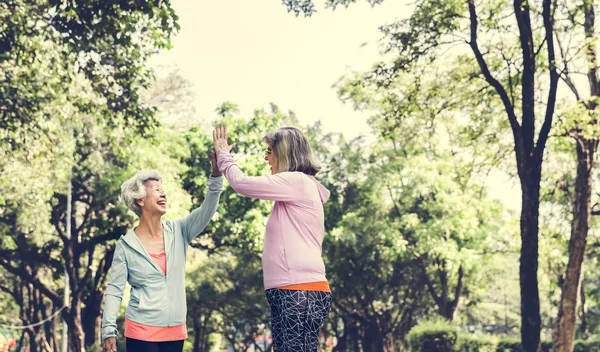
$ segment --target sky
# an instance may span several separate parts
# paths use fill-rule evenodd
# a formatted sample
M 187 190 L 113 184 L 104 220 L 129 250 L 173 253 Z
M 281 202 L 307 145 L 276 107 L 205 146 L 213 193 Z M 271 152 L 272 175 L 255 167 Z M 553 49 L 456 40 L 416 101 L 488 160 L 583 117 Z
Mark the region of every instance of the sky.
M 225 100 L 239 104 L 243 116 L 248 116 L 255 108 L 268 107 L 272 101 L 285 111 L 293 109 L 302 124 L 310 124 L 320 119 L 325 130 L 343 132 L 349 139 L 370 130 L 367 124 L 368 113 L 353 111 L 352 106 L 341 104 L 332 86 L 339 78 L 353 70 L 364 71 L 381 59 L 378 41 L 381 37 L 378 27 L 410 12 L 410 8 L 401 1 L 388 1 L 373 8 L 365 1 L 334 11 L 325 8 L 322 2 L 317 1 L 319 11 L 310 18 L 289 13 L 280 0 L 175 0 L 174 4 L 182 31 L 173 39 L 173 49 L 161 53 L 151 62 L 155 65 L 176 65 L 193 84 L 197 100 L 196 108 L 201 118 L 211 120 L 215 116 L 214 109 Z
M 191 83 L 196 97 L 196 110 L 201 120 L 210 121 L 216 117 L 214 109 L 224 101 L 237 103 L 243 116 L 249 116 L 256 108 L 268 108 L 270 103 L 276 103 L 282 111 L 293 110 L 302 125 L 321 121 L 324 131 L 342 132 L 348 139 L 370 132 L 367 112 L 354 111 L 351 105 L 342 104 L 332 86 L 341 77 L 354 71 L 364 72 L 382 59 L 379 26 L 410 15 L 412 9 L 405 0 L 385 1 L 373 8 L 363 0 L 347 8 L 341 7 L 334 11 L 325 8 L 323 1 L 316 0 L 318 12 L 308 18 L 289 13 L 280 0 L 174 0 L 173 4 L 179 17 L 180 31 L 172 40 L 173 49 L 157 54 L 150 63 L 155 67 L 176 66 Z M 493 174 L 489 180 L 491 197 L 502 200 L 504 204 L 516 210 L 519 206 L 519 188 L 503 174 Z

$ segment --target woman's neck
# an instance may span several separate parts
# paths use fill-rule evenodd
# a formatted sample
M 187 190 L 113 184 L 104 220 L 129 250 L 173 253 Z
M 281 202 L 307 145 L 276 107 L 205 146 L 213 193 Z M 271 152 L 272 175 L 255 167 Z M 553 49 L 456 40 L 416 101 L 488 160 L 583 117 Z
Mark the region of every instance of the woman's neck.
M 155 238 L 162 238 L 162 225 L 160 216 L 149 216 L 141 215 L 139 224 L 136 228 L 135 231 L 138 236 L 147 236 Z

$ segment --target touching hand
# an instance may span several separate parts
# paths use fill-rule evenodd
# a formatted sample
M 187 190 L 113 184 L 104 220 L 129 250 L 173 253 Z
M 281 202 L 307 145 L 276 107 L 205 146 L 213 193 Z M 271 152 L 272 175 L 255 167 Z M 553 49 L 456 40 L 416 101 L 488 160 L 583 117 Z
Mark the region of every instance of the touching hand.
M 223 175 L 221 174 L 223 173 L 219 170 L 216 158 L 216 152 L 213 150 L 211 150 L 211 159 L 212 171 L 211 176 L 216 177 Z
M 229 145 L 227 139 L 228 139 L 226 126 L 221 125 L 217 125 L 215 130 L 213 130 L 213 135 L 214 147 L 215 153 L 221 150 L 225 150 L 230 152 L 236 144 Z

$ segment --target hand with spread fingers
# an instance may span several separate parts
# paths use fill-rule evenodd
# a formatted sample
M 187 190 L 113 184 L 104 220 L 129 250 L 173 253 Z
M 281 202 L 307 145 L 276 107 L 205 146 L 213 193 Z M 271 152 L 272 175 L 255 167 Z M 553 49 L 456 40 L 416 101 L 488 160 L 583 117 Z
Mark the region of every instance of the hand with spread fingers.
M 229 145 L 227 140 L 228 138 L 227 128 L 223 125 L 217 125 L 213 133 L 213 137 L 215 153 L 221 150 L 225 150 L 230 152 L 236 144 Z

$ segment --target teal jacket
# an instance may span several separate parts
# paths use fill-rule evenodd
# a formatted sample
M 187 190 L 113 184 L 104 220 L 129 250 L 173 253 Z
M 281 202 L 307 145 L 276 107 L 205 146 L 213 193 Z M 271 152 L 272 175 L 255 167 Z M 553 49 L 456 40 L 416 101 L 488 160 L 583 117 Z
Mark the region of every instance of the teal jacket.
M 126 310 L 126 317 L 132 321 L 147 325 L 168 327 L 180 325 L 186 321 L 187 308 L 185 286 L 185 266 L 188 244 L 203 231 L 216 211 L 223 184 L 222 177 L 211 177 L 208 183 L 208 193 L 202 205 L 185 217 L 174 221 L 163 222 L 163 232 L 167 265 L 167 275 L 155 264 L 132 229 L 118 240 L 109 274 L 110 278 L 105 294 L 105 300 L 102 321 L 102 339 L 118 336 L 116 321 L 126 283 L 131 284 L 130 300 Z

